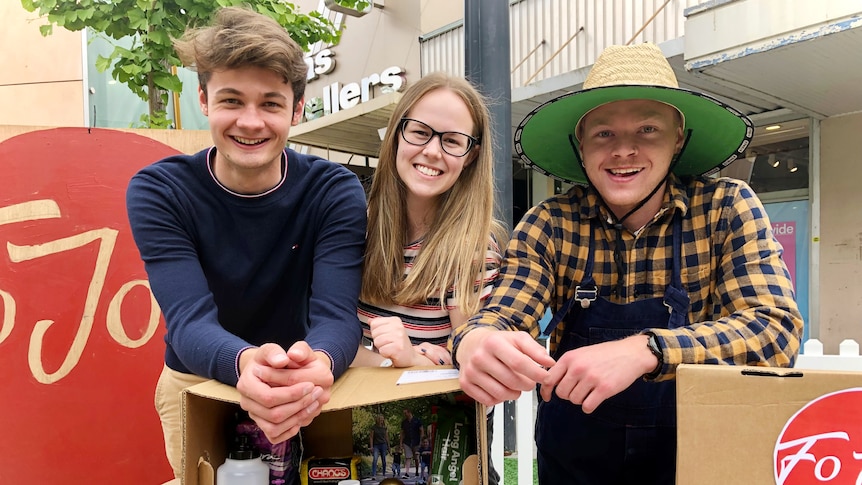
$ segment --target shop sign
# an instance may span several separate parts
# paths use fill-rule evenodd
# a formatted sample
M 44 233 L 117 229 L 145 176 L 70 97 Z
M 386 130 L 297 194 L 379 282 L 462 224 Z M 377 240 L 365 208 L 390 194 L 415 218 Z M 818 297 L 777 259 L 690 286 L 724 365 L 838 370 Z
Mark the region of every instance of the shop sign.
M 308 68 L 307 79 L 309 83 L 316 79 L 321 75 L 327 74 L 333 71 L 335 67 L 335 61 L 333 57 L 334 53 L 329 49 L 323 49 L 314 55 L 305 57 L 305 62 Z
M 304 112 L 305 120 L 311 120 L 354 107 L 373 98 L 375 88 L 382 93 L 397 92 L 402 90 L 405 84 L 404 75 L 406 70 L 397 66 L 391 66 L 379 72 L 368 75 L 357 82 L 342 84 L 337 81 L 323 87 L 322 95 L 315 97 L 307 97 Z M 322 75 L 331 73 L 335 66 L 334 52 L 325 48 L 313 56 L 306 57 L 306 63 L 309 68 L 308 80 L 310 82 Z

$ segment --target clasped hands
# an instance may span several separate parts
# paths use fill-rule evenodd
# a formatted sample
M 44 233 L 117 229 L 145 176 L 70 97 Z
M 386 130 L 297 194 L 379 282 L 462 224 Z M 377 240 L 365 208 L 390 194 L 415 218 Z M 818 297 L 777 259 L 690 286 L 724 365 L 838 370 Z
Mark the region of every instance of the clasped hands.
M 619 340 L 582 347 L 566 352 L 556 361 L 547 353 L 546 349 L 525 332 L 476 329 L 465 335 L 458 348 L 457 358 L 460 365 L 460 386 L 467 394 L 489 407 L 504 401 L 517 399 L 523 391 L 530 391 L 539 383 L 542 400 L 550 401 L 552 391 L 559 397 L 581 406 L 585 413 L 592 413 L 604 400 L 621 392 L 656 367 L 656 358 L 648 351 L 646 335 L 636 335 Z
M 294 343 L 286 352 L 281 346 L 271 343 L 245 350 L 240 356 L 240 376 L 236 387 L 241 396 L 240 405 L 261 429 L 272 444 L 287 440 L 299 433 L 301 427 L 306 426 L 320 413 L 323 406 L 329 401 L 334 380 L 331 370 L 329 358 L 323 352 L 314 352 L 305 341 Z

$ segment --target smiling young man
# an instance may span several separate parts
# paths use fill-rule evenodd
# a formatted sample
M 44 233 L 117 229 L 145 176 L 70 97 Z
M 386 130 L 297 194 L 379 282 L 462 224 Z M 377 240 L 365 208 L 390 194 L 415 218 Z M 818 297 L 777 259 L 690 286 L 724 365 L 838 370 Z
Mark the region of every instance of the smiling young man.
M 212 378 L 238 388 L 242 406 L 275 444 L 293 437 L 318 414 L 329 398 L 331 384 L 350 364 L 360 343 L 361 329 L 356 314 L 366 227 L 365 194 L 356 176 L 338 164 L 285 148 L 290 128 L 300 121 L 307 72 L 302 50 L 273 19 L 237 7 L 219 10 L 212 26 L 191 30 L 174 43 L 180 59 L 198 72 L 201 111 L 208 117 L 214 146 L 196 154 L 169 157 L 141 170 L 130 182 L 127 193 L 127 208 L 133 235 L 145 265 L 151 287 L 167 322 L 165 366 L 157 384 L 155 402 L 162 421 L 167 456 L 177 478 L 182 474 L 180 394 L 182 388 Z
M 681 363 L 791 366 L 798 353 L 803 322 L 796 305 L 790 279 L 763 206 L 747 184 L 739 180 L 705 177 L 742 156 L 754 133 L 750 120 L 735 110 L 702 94 L 679 88 L 669 63 L 656 45 L 610 46 L 597 60 L 584 83 L 584 89 L 547 102 L 528 115 L 515 132 L 515 146 L 522 160 L 548 175 L 578 184 L 566 193 L 554 196 L 528 211 L 515 230 L 500 268 L 500 278 L 483 309 L 455 331 L 450 343 L 463 390 L 487 406 L 512 399 L 539 384 L 541 396 L 536 427 L 539 482 L 545 484 L 673 484 L 676 476 L 675 373 Z M 540 335 L 539 320 L 548 308 L 555 314 L 545 332 L 550 338 L 551 356 L 534 339 Z

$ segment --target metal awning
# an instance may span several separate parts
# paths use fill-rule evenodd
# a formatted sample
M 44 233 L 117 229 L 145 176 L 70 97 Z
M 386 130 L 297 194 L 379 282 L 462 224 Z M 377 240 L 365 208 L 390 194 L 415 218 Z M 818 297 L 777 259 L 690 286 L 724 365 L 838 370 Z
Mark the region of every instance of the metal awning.
M 796 7 L 806 7 L 807 15 L 796 14 L 780 17 L 798 21 L 802 26 L 785 26 L 785 30 L 756 41 L 743 44 L 733 35 L 718 36 L 713 25 L 721 20 L 730 25 L 742 19 L 757 18 L 758 8 L 768 11 L 759 0 L 705 2 L 688 10 L 684 37 L 670 40 L 659 45 L 673 68 L 681 87 L 708 93 L 751 117 L 771 121 L 809 117 L 821 119 L 862 110 L 862 64 L 859 53 L 862 49 L 862 10 L 858 0 L 843 0 L 832 2 L 811 2 L 807 0 L 781 1 L 787 11 L 796 12 Z M 513 132 L 524 117 L 539 105 L 560 95 L 579 90 L 592 65 L 512 89 L 512 120 Z M 840 5 L 844 10 L 835 12 Z M 690 47 L 703 46 L 700 50 Z
M 378 157 L 381 141 L 378 130 L 387 126 L 394 109 L 403 94 L 394 92 L 376 97 L 346 110 L 339 111 L 314 120 L 304 122 L 291 128 L 288 142 L 370 157 Z
M 746 0 L 713 5 L 701 4 L 686 11 L 685 69 L 693 79 L 717 84 L 719 92 L 742 91 L 775 105 L 818 119 L 822 119 L 862 110 L 862 64 L 859 53 L 862 48 L 862 4 L 857 0 L 841 0 L 829 2 L 814 2 L 803 0 L 762 2 L 754 0 Z M 760 21 L 752 20 L 771 12 L 770 8 L 793 14 L 775 15 Z M 772 32 L 756 28 L 760 24 L 772 26 Z M 734 35 L 716 35 L 723 31 L 734 32 Z M 741 23 L 749 28 L 733 29 Z

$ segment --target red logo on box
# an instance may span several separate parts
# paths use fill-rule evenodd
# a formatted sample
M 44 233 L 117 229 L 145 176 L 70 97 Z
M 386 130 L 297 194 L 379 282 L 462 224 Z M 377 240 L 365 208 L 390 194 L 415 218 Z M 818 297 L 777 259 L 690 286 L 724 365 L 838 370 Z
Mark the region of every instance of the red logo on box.
M 350 470 L 344 467 L 339 467 L 329 466 L 327 467 L 314 467 L 309 470 L 309 478 L 316 480 L 331 479 L 345 479 L 350 478 Z
M 836 484 L 862 484 L 862 388 L 853 388 L 824 395 L 808 403 L 788 420 L 777 441 L 774 452 L 774 468 L 776 485 L 799 485 L 831 483 Z

